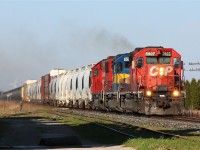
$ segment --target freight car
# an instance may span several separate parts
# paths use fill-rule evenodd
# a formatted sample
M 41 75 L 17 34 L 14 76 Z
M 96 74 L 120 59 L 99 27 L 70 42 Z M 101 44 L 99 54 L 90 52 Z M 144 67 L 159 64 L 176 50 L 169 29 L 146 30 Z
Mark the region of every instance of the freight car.
M 39 81 L 33 80 L 27 81 L 23 86 L 23 100 L 28 101 L 34 101 L 51 104 L 51 105 L 92 109 L 112 110 L 126 112 L 135 112 L 148 115 L 175 115 L 180 114 L 184 107 L 186 93 L 184 89 L 183 80 L 184 76 L 183 63 L 181 60 L 181 55 L 171 48 L 157 47 L 151 47 L 137 48 L 133 51 L 129 53 L 121 54 L 114 56 L 110 56 L 96 63 L 73 70 L 54 70 L 42 77 Z

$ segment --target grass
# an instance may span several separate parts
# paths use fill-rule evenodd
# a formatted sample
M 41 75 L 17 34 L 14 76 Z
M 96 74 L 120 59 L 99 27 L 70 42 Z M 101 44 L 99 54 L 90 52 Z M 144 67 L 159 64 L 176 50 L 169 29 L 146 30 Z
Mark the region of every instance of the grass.
M 30 113 L 34 113 L 38 111 L 43 111 L 52 109 L 52 107 L 47 106 L 45 107 L 41 105 L 31 104 L 27 102 L 23 102 L 22 111 L 20 111 L 20 106 L 19 101 L 14 101 L 0 100 L 0 118 L 10 117 L 16 115 L 18 116 L 23 114 Z
M 58 110 L 51 107 L 46 107 L 39 105 L 35 105 L 27 103 L 23 103 L 23 109 L 24 110 L 20 111 L 19 102 L 14 102 L 0 101 L 0 114 L 2 118 L 9 117 L 18 117 L 22 118 L 33 117 L 39 117 L 53 120 L 58 121 L 64 123 L 68 125 L 78 134 L 84 139 L 86 139 L 95 143 L 102 144 L 108 144 L 121 145 L 122 144 L 126 146 L 135 148 L 138 150 L 164 150 L 168 149 L 177 150 L 198 150 L 200 147 L 200 142 L 193 142 L 188 140 L 176 138 L 167 137 L 163 137 L 157 134 L 140 128 L 122 124 L 117 124 L 110 121 L 106 121 L 101 118 L 89 118 L 74 114 L 67 110 L 66 113 L 57 114 L 59 115 L 52 114 Z M 181 134 L 191 139 L 200 139 L 200 135 L 198 130 L 177 130 L 166 129 L 162 127 L 157 130 L 167 131 L 173 133 Z M 121 135 L 105 128 L 103 128 L 94 124 L 96 121 L 102 124 L 132 135 L 136 138 L 129 138 L 123 135 Z M 0 134 L 6 130 L 9 125 L 5 124 L 0 124 Z M 155 129 L 155 127 L 151 127 Z
M 175 138 L 167 139 L 159 139 L 151 138 L 147 139 L 141 138 L 137 138 L 135 139 L 131 139 L 125 142 L 124 145 L 130 147 L 134 147 L 139 150 L 166 150 L 170 149 L 175 150 L 199 150 L 200 146 L 200 142 L 192 142 L 187 140 Z

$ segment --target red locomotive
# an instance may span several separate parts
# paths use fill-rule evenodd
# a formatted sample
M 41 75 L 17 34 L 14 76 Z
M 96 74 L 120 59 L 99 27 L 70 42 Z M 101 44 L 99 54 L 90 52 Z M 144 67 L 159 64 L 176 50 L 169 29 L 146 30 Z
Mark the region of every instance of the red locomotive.
M 131 71 L 132 91 L 136 91 L 138 95 L 138 112 L 149 114 L 179 114 L 184 107 L 185 97 L 186 96 L 183 85 L 183 63 L 181 60 L 181 55 L 177 53 L 174 49 L 170 48 L 156 47 L 148 47 L 139 49 L 133 56 L 133 63 Z

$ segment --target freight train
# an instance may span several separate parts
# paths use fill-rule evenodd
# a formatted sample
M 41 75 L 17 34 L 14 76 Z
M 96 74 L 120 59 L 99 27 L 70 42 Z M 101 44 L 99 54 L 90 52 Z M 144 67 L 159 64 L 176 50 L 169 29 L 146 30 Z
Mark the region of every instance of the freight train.
M 133 52 L 121 54 L 114 56 L 110 56 L 96 63 L 73 70 L 62 70 L 60 69 L 52 70 L 49 74 L 42 76 L 40 80 L 29 80 L 25 82 L 21 89 L 21 94 L 23 101 L 34 101 L 58 106 L 69 107 L 73 107 L 85 109 L 95 109 L 112 111 L 131 112 L 135 112 L 147 115 L 179 115 L 184 108 L 186 94 L 184 88 L 184 73 L 183 64 L 180 54 L 172 48 L 157 47 L 149 46 L 151 47 L 136 48 Z

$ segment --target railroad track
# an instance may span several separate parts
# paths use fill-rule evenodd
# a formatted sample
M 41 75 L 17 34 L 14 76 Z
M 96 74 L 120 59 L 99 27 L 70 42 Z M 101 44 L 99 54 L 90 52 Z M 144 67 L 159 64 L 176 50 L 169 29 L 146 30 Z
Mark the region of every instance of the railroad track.
M 181 116 L 164 116 L 166 117 L 160 116 L 150 116 L 150 118 L 155 119 L 166 120 L 179 121 L 183 122 L 196 123 L 200 123 L 200 118 L 191 117 Z
M 73 110 L 72 109 L 71 113 L 77 115 L 82 116 L 88 118 L 97 119 L 112 122 L 119 125 L 124 125 L 128 126 L 137 127 L 139 129 L 158 134 L 161 136 L 169 137 L 173 137 L 180 138 L 195 142 L 200 142 L 199 140 L 190 139 L 184 136 L 178 134 L 174 134 L 161 131 L 155 130 L 148 128 L 143 127 L 134 125 L 129 122 L 127 122 L 120 120 L 116 121 L 116 119 L 112 119 L 108 117 L 106 118 L 101 118 L 103 117 L 89 115 L 89 117 L 87 114 L 81 113 L 81 115 L 73 112 Z M 74 119 L 76 119 L 84 121 L 95 124 L 95 125 L 100 126 L 107 129 L 122 135 L 124 135 L 130 138 L 136 138 L 135 136 L 130 134 L 108 126 L 102 123 L 100 122 L 102 121 L 96 122 L 91 122 L 91 120 L 89 121 L 86 119 L 81 118 L 77 116 L 74 116 Z M 54 112 L 49 112 L 52 114 L 63 117 L 67 117 L 66 112 L 65 110 L 59 110 L 58 108 L 58 110 Z
M 127 113 L 125 114 L 121 112 L 110 111 L 106 111 L 92 110 L 94 109 L 90 110 L 86 109 L 85 110 L 83 109 L 71 108 L 76 110 L 78 111 L 82 111 L 87 113 L 88 112 L 100 113 L 107 114 L 111 114 L 124 116 L 137 117 L 142 118 L 140 117 L 149 118 L 158 119 L 167 120 L 180 121 L 185 122 L 196 123 L 200 123 L 200 118 L 193 117 L 181 116 L 148 116 L 140 114 Z
M 174 120 L 178 120 L 191 122 L 195 122 L 200 123 L 200 118 L 189 117 L 181 116 L 178 116 L 174 117 Z

